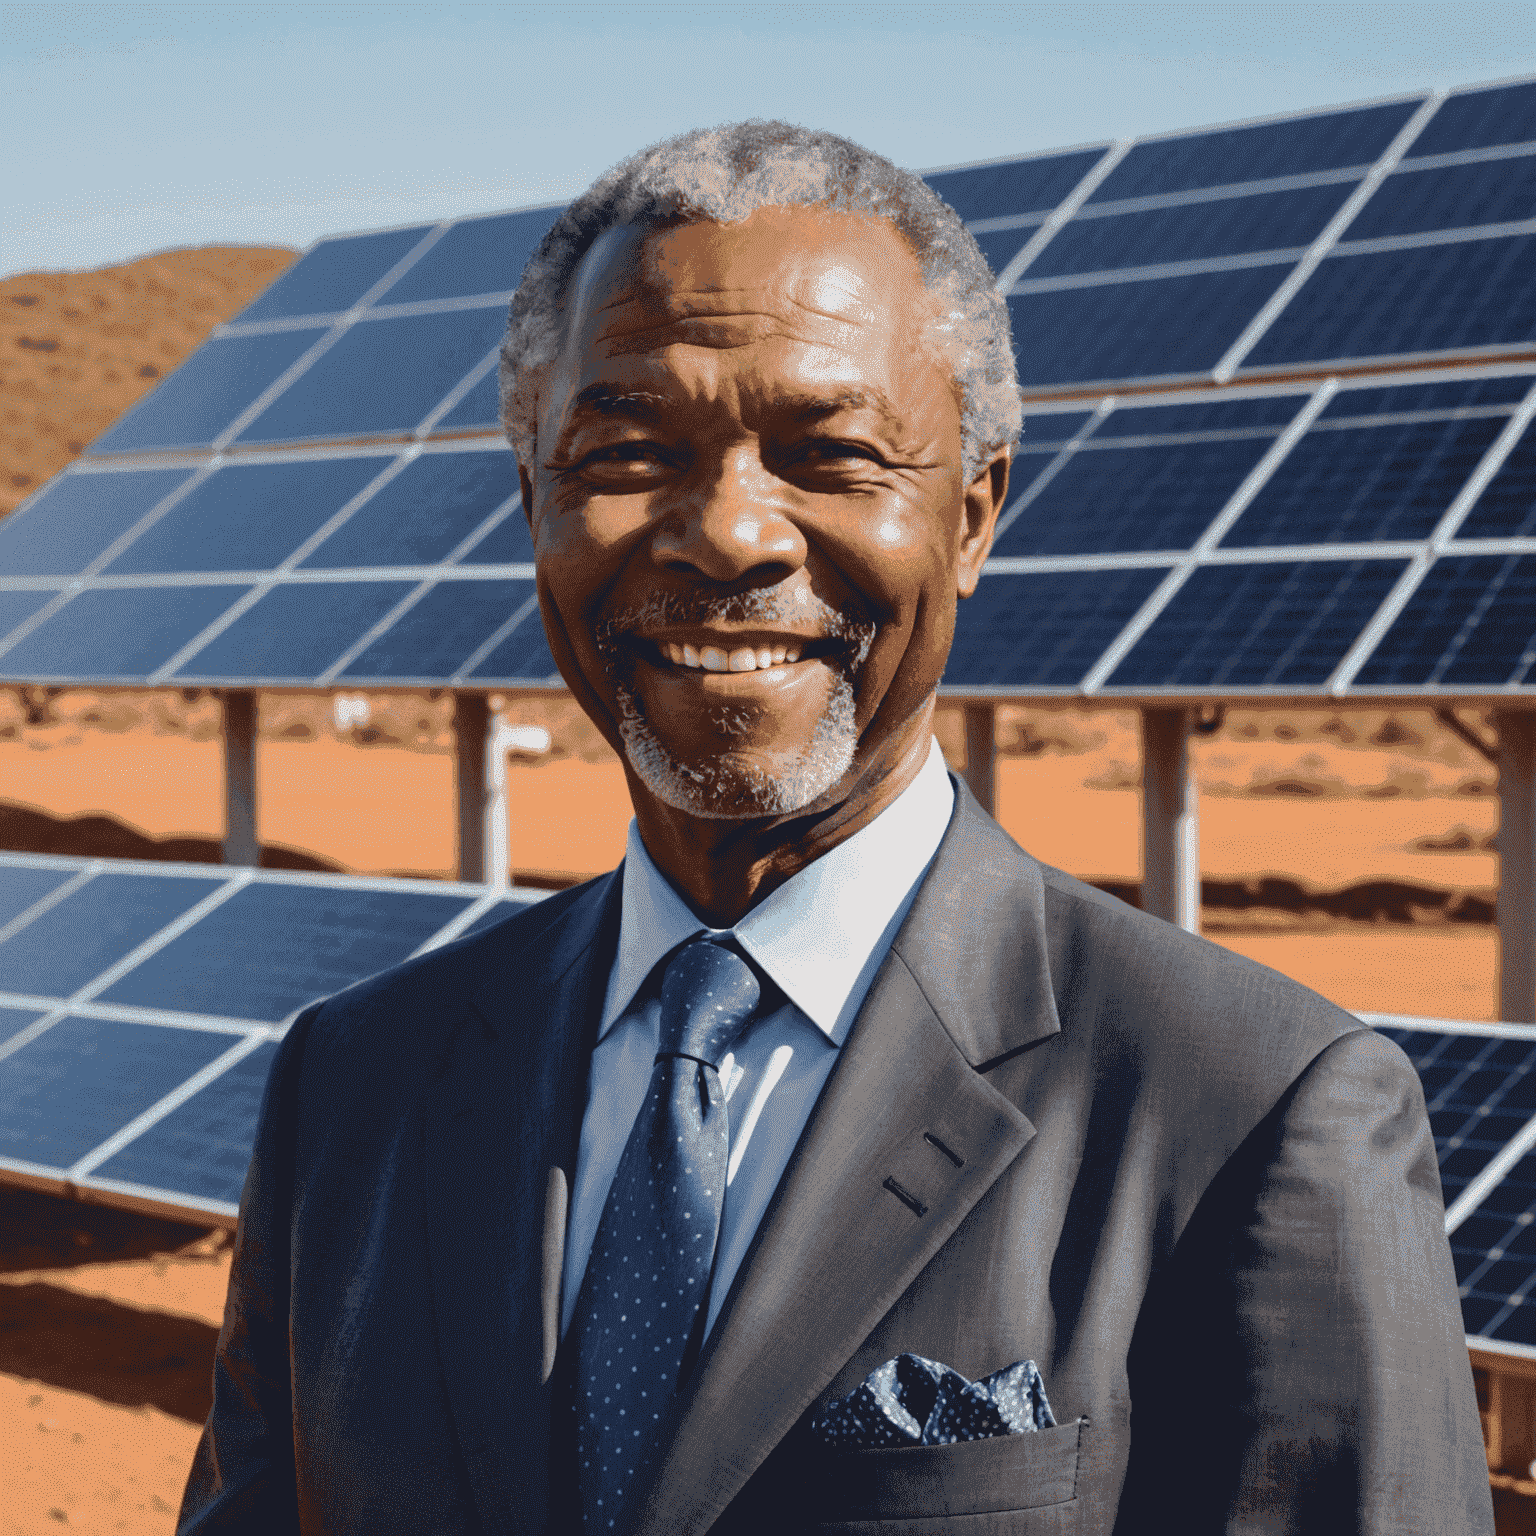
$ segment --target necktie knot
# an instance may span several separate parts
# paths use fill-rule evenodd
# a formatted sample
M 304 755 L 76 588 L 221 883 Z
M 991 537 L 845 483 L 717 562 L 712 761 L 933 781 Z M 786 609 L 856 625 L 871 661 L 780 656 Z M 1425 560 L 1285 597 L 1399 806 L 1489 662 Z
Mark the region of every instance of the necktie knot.
M 684 945 L 668 964 L 662 982 L 659 1042 L 659 1055 L 683 1055 L 704 1061 L 717 1069 L 760 1001 L 760 985 L 751 968 L 740 955 L 718 943 L 701 938 Z

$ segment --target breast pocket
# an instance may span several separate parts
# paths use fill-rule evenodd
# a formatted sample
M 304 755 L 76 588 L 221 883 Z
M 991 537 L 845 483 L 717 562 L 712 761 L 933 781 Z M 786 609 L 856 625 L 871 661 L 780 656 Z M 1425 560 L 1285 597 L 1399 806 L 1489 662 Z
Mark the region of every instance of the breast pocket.
M 980 1536 L 1061 1536 L 1077 1531 L 1076 1487 L 1081 1439 L 1088 1422 L 1082 1419 L 1055 1428 L 940 1446 L 905 1447 L 842 1453 L 828 1462 L 827 1502 L 815 1530 L 826 1536 L 864 1536 L 868 1533 L 897 1532 L 910 1536 L 941 1532 Z

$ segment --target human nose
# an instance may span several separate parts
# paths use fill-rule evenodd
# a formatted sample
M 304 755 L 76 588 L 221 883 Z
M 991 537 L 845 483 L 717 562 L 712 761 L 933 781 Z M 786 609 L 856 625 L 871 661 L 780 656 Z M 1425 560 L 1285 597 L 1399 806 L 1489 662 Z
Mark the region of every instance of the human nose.
M 784 487 L 749 447 L 724 456 L 704 482 L 690 485 L 681 503 L 660 521 L 651 546 L 656 562 L 676 570 L 695 572 L 718 583 L 731 583 L 761 567 L 776 567 L 770 578 L 779 581 L 805 563 L 806 543 L 783 503 Z

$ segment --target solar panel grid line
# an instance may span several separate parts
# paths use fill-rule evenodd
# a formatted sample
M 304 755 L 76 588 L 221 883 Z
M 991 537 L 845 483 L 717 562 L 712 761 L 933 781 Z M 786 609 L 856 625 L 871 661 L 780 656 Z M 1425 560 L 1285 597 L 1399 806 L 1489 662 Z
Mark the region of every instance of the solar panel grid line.
M 1485 1036 L 1491 1038 L 1524 1040 L 1536 1042 L 1536 1024 L 1496 1021 L 1473 1021 L 1370 1012 L 1351 1010 L 1356 1018 L 1374 1028 L 1396 1028 L 1431 1031 L 1457 1035 Z
M 1338 379 L 1328 379 L 1313 392 L 1309 400 L 1238 487 L 1198 541 L 1164 579 L 1081 681 L 1081 693 L 1090 697 L 1101 691 L 1110 677 L 1206 557 L 1212 553 L 1224 533 L 1248 505 L 1337 391 Z
M 272 403 L 340 341 L 350 327 L 344 322 L 337 322 L 326 329 L 320 337 L 239 412 L 212 440 L 209 446 L 216 453 L 225 448 Z
M 1453 536 L 1520 438 L 1536 411 L 1536 384 L 1534 384 L 1445 511 L 1423 547 L 1415 553 L 1397 582 L 1342 658 L 1322 691 L 1337 698 L 1346 693 L 1423 581 L 1437 558 L 1452 551 Z M 1504 552 L 1512 541 L 1492 541 L 1496 547 L 1490 553 Z
M 472 676 L 475 669 L 483 663 L 505 639 L 515 632 L 530 614 L 536 614 L 539 605 L 536 591 L 526 599 L 488 636 L 471 652 L 450 679 L 450 684 L 456 685 Z M 534 575 L 530 569 L 530 578 Z
M 1227 200 L 1359 181 L 1371 169 L 1369 164 L 1244 181 L 1092 203 L 1078 211 L 1076 218 L 1081 221 Z
M 1433 117 L 1447 94 L 1438 90 L 1424 100 L 1363 179 L 1322 230 L 1278 290 L 1245 327 L 1210 374 L 1217 383 L 1228 383 L 1242 362 L 1298 292 L 1366 203 Z
M 1074 190 L 1049 214 L 1022 248 L 997 275 L 995 286 L 999 293 L 1007 294 L 1055 235 L 1075 214 L 1103 181 L 1123 160 L 1135 141 L 1130 139 L 1119 139 L 1109 145 L 1099 160 L 1085 175 Z
M 975 236 L 1036 227 L 1049 216 L 1049 209 L 1025 213 L 974 219 L 966 221 L 966 228 Z
M 1467 1185 L 1446 1210 L 1444 1229 L 1448 1235 L 1456 1230 L 1466 1218 L 1474 1212 L 1490 1191 L 1499 1185 L 1507 1174 L 1536 1144 L 1536 1115 L 1515 1135 Z
M 1363 426 L 1389 426 L 1444 422 L 1507 418 L 1520 408 L 1517 403 L 1468 406 L 1446 409 L 1431 409 L 1333 417 L 1316 425 L 1313 430 L 1317 433 L 1353 430 Z
M 1110 396 L 1099 401 L 1089 417 L 1036 475 L 1030 484 L 1012 504 L 1006 508 L 994 526 L 993 537 L 994 543 L 1061 472 L 1078 449 L 1099 425 L 1115 409 L 1116 397 Z
M 165 1028 L 186 1029 L 243 1036 L 255 1031 L 264 1033 L 264 1037 L 279 1038 L 282 1027 L 224 1015 L 109 1003 L 92 1000 L 71 1004 L 59 998 L 0 991 L 0 1007 L 48 1011 L 63 1010 L 71 1017 L 110 1022 L 152 1025 Z
M 499 342 L 469 371 L 417 425 L 414 435 L 418 439 L 427 437 L 443 418 L 447 416 L 499 363 L 500 346 Z
M 1208 257 L 1076 273 L 1015 282 L 1007 291 L 1009 298 L 1123 284 L 1278 266 L 1299 262 L 1306 254 L 1307 247 L 1292 247 L 1224 256 Z
M 345 326 L 350 324 L 352 312 L 343 310 L 281 317 L 249 322 L 231 321 L 214 327 L 209 333 L 209 340 L 232 340 L 255 336 L 271 335 L 323 326 Z
M 378 620 L 346 647 L 334 661 L 315 677 L 316 686 L 325 687 L 370 645 L 386 633 L 401 618 L 427 596 L 436 583 L 424 580 L 408 592 Z
M 49 910 L 71 895 L 94 876 L 96 871 L 93 867 L 79 871 L 25 909 L 4 925 L 0 925 L 0 943 L 4 943 Z
M 1472 539 L 1468 538 L 1458 538 L 1448 541 L 1441 553 L 1448 555 L 1473 555 L 1477 556 L 1536 553 L 1536 536 L 1509 537 Z
M 1327 259 L 1342 258 L 1515 237 L 1536 233 L 1536 217 L 1519 221 L 1458 227 L 1340 242 L 1327 253 Z
M 0 1041 L 0 1062 L 41 1036 L 68 1015 L 67 1007 L 57 1004 L 41 1016 L 4 1041 Z
M 481 544 L 504 522 L 521 510 L 522 498 L 520 488 L 503 502 L 444 556 L 444 565 L 455 566 Z M 474 568 L 483 578 L 486 573 L 513 569 L 512 566 L 490 564 Z M 529 577 L 533 572 L 532 564 L 516 566 L 520 575 L 525 571 Z
M 1007 556 L 990 557 L 983 568 L 983 575 L 1010 576 L 1088 571 L 1170 568 L 1184 558 L 1183 551 L 1114 551 L 1063 555 Z
M 1536 139 L 1502 145 L 1456 151 L 1420 157 L 1407 156 L 1394 174 L 1443 169 L 1524 157 L 1536 153 Z
M 505 562 L 480 565 L 416 564 L 389 566 L 317 567 L 309 569 L 105 574 L 76 584 L 75 591 L 154 590 L 207 585 L 236 587 L 259 581 L 273 587 L 390 581 L 470 581 L 490 579 L 529 579 L 535 571 L 533 562 Z M 60 578 L 17 578 L 15 589 L 52 589 Z
M 251 609 L 275 582 L 269 576 L 252 586 L 178 649 L 147 678 L 147 686 L 158 687 L 178 673 L 183 666 Z
M 65 1177 L 71 1180 L 83 1178 L 242 1059 L 268 1041 L 264 1031 L 237 1042 L 143 1112 L 131 1120 L 68 1168 Z
M 1095 438 L 1080 443 L 1078 452 L 1118 451 L 1129 448 L 1154 447 L 1225 442 L 1271 440 L 1279 437 L 1284 428 L 1280 426 L 1260 426 L 1247 428 L 1211 429 L 1187 432 L 1118 436 L 1111 438 Z M 1126 411 L 1134 408 L 1128 398 L 1114 397 Z
M 1471 1334 L 1465 1334 L 1465 1341 L 1468 1348 L 1480 1352 L 1498 1354 L 1525 1360 L 1536 1360 L 1536 1346 Z
M 130 1209 L 144 1209 L 153 1214 L 171 1215 L 175 1211 L 180 1210 L 227 1218 L 233 1223 L 240 1211 L 237 1203 L 181 1191 L 171 1191 L 124 1181 L 91 1175 L 65 1185 L 68 1197 L 78 1199 L 92 1193 L 116 1197 L 107 1203 L 127 1204 Z M 4 1167 L 4 1160 L 0 1158 L 0 1167 Z
M 511 288 L 470 294 L 378 304 L 358 315 L 355 323 L 368 323 L 420 316 L 440 315 L 478 309 L 506 309 L 516 290 Z
M 416 949 L 411 955 L 412 959 L 430 953 L 459 938 L 463 932 L 499 903 L 506 899 L 510 888 L 501 888 L 492 886 L 482 896 L 455 916 L 450 922 Z

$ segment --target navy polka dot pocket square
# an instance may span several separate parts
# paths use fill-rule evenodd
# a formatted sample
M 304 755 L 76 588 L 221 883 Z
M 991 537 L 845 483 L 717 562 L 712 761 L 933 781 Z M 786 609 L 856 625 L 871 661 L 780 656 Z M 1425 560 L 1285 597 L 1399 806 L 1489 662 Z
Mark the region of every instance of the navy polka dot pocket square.
M 943 1364 L 906 1352 L 876 1368 L 854 1391 L 827 1404 L 811 1421 L 810 1432 L 828 1450 L 861 1450 L 920 1445 L 940 1445 L 1035 1431 L 1056 1426 L 1040 1374 L 1033 1360 L 1022 1360 L 973 1383 Z

